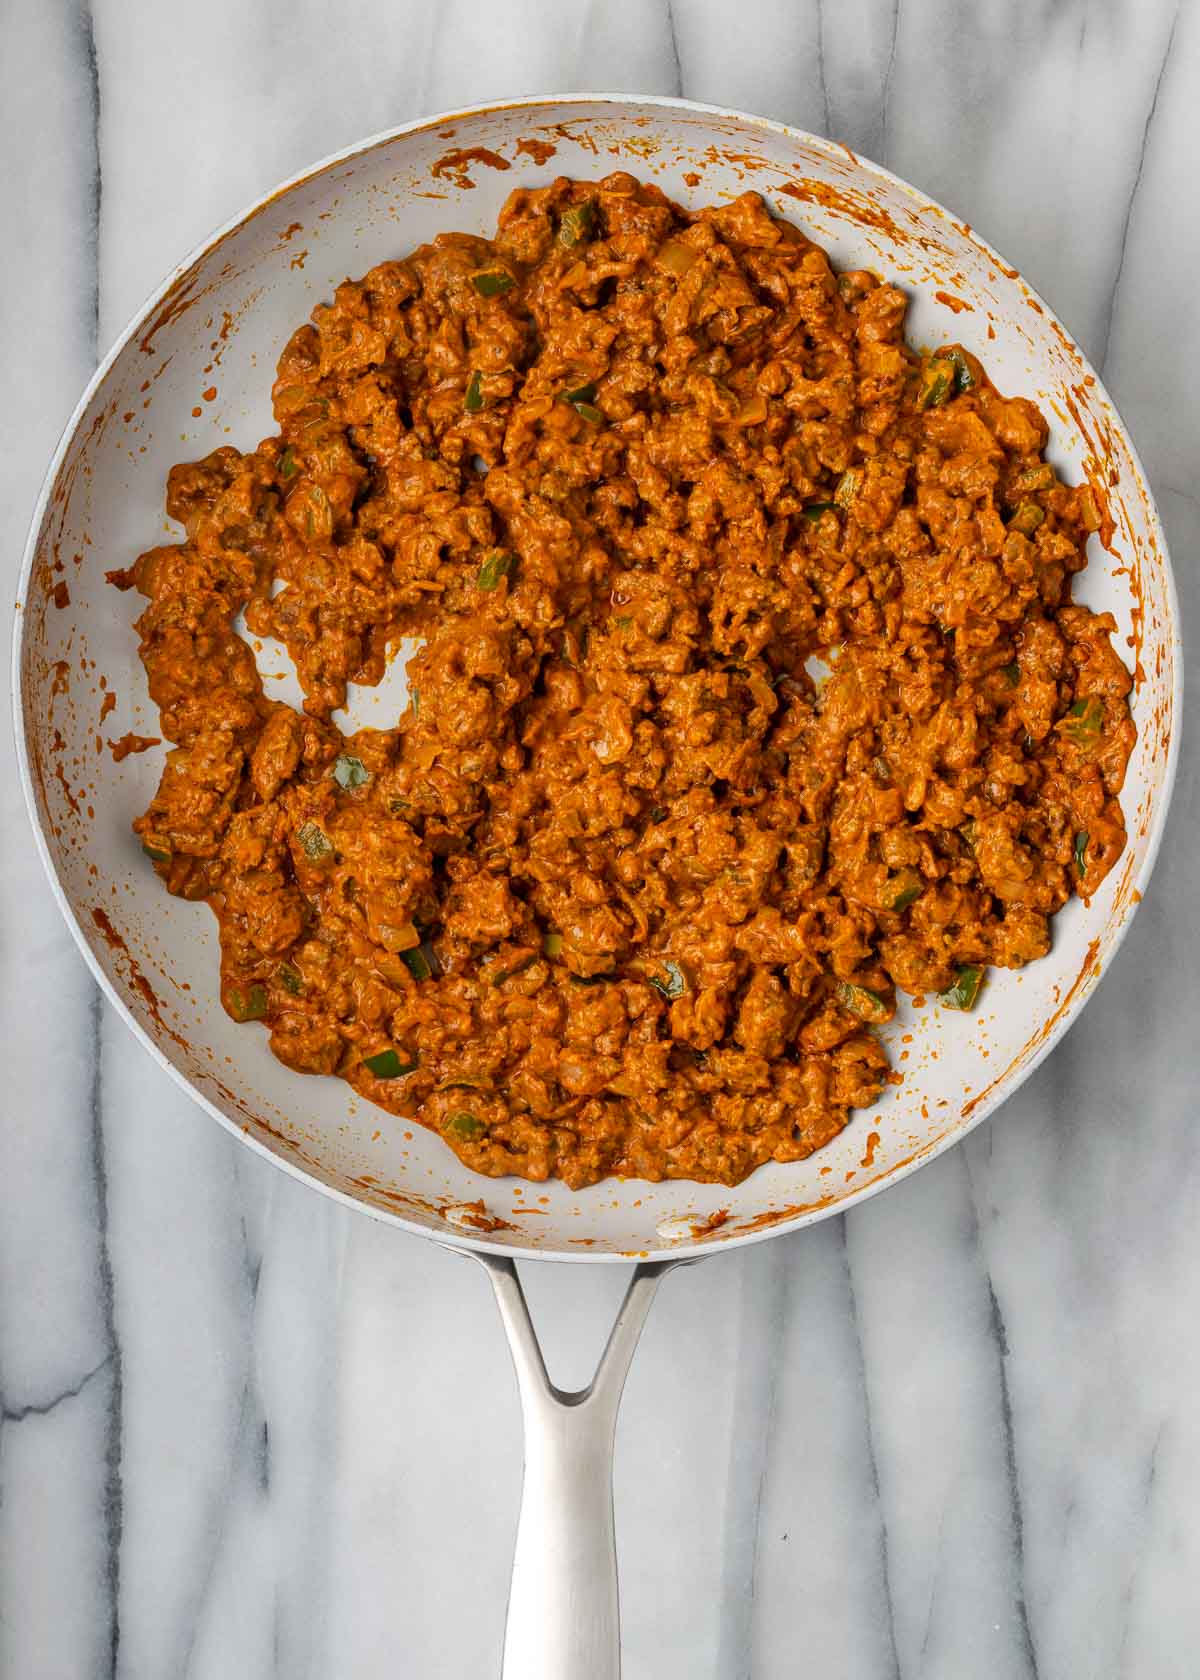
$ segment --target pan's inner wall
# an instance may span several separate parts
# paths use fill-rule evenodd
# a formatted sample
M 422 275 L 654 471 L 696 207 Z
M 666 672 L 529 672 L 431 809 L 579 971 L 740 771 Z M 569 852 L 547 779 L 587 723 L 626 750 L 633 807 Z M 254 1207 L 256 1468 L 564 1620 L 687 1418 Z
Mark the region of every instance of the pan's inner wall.
M 95 959 L 156 1049 L 229 1124 L 321 1184 L 445 1235 L 478 1235 L 477 1215 L 459 1210 L 482 1199 L 497 1244 L 580 1257 L 671 1248 L 715 1213 L 729 1218 L 703 1240 L 714 1243 L 780 1216 L 817 1216 L 928 1155 L 992 1107 L 1086 997 L 1133 910 L 1149 867 L 1167 782 L 1177 650 L 1169 569 L 1150 501 L 1118 419 L 1059 327 L 967 230 L 907 188 L 828 144 L 747 120 L 635 100 L 516 106 L 456 119 L 387 140 L 322 170 L 262 207 L 204 254 L 147 313 L 108 369 L 72 436 L 41 525 L 22 611 L 21 700 L 33 796 L 55 874 Z M 1079 598 L 1117 617 L 1116 646 L 1140 667 L 1134 714 L 1140 733 L 1124 798 L 1130 848 L 1091 906 L 1072 902 L 1055 921 L 1053 954 L 1020 974 L 993 974 L 982 1008 L 970 1018 L 905 1007 L 887 1034 L 903 1082 L 808 1162 L 766 1167 L 740 1187 L 608 1182 L 583 1192 L 472 1177 L 435 1137 L 364 1105 L 342 1082 L 296 1076 L 270 1057 L 262 1030 L 228 1021 L 217 1002 L 217 932 L 207 908 L 165 898 L 128 826 L 150 799 L 161 770 L 162 746 L 115 761 L 108 742 L 157 732 L 131 630 L 137 604 L 104 581 L 145 547 L 180 536 L 162 514 L 167 468 L 228 441 L 247 449 L 273 429 L 268 398 L 275 359 L 291 331 L 340 282 L 449 228 L 488 232 L 508 191 L 561 173 L 595 178 L 627 167 L 692 207 L 754 188 L 826 246 L 838 266 L 875 268 L 913 294 L 909 333 L 917 344 L 956 339 L 980 356 L 1000 390 L 1037 400 L 1051 425 L 1050 459 L 1072 481 L 1087 473 L 1105 483 L 1117 528 L 1107 551 L 1096 540 Z M 400 671 L 382 693 L 355 697 L 364 724 L 398 696 Z M 273 693 L 287 694 L 285 657 L 273 646 L 260 653 L 264 671 L 285 671 Z

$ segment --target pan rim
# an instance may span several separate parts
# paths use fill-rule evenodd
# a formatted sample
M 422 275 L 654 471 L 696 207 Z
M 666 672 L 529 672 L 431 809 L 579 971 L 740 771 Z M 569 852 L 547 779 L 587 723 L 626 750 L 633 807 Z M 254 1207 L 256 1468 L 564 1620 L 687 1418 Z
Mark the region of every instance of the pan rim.
M 232 233 L 296 187 L 345 162 L 403 137 L 496 112 L 551 109 L 575 103 L 648 106 L 727 120 L 794 139 L 834 157 L 845 157 L 847 147 L 787 123 L 730 108 L 666 95 L 580 91 L 502 99 L 452 109 L 380 131 L 324 157 L 280 182 L 218 227 L 176 263 L 135 312 L 97 366 L 64 427 L 46 469 L 34 507 L 18 578 L 10 680 L 10 695 L 19 779 L 38 854 L 59 910 L 93 978 L 122 1021 L 177 1086 L 238 1141 L 298 1181 L 354 1211 L 461 1253 L 487 1253 L 515 1259 L 600 1264 L 693 1259 L 743 1248 L 848 1211 L 897 1184 L 962 1141 L 1019 1089 L 1075 1022 L 1109 970 L 1129 930 L 1154 869 L 1172 799 L 1177 772 L 1183 696 L 1183 650 L 1179 602 L 1169 549 L 1146 471 L 1127 426 L 1102 380 L 1055 312 L 1022 276 L 1022 285 L 1068 341 L 1113 417 L 1144 491 L 1149 531 L 1163 563 L 1172 665 L 1170 727 L 1161 786 L 1152 806 L 1145 853 L 1128 902 L 1104 952 L 1096 983 L 1078 993 L 1023 1063 L 1006 1072 L 973 1110 L 937 1140 L 879 1178 L 837 1199 L 747 1231 L 711 1239 L 694 1237 L 638 1252 L 540 1249 L 464 1233 L 437 1231 L 399 1212 L 355 1196 L 278 1154 L 225 1113 L 173 1064 L 138 1020 L 99 962 L 61 880 L 39 816 L 26 734 L 22 666 L 27 598 L 41 532 L 63 462 L 91 402 L 119 356 L 182 277 Z M 855 156 L 858 163 L 949 217 L 946 207 L 873 159 Z M 974 229 L 970 237 L 991 259 L 1012 269 Z

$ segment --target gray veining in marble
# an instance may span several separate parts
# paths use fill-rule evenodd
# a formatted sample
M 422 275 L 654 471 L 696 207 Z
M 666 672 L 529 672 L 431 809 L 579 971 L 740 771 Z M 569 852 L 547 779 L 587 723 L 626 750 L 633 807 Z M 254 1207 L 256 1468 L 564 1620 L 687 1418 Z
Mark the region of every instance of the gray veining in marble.
M 1198 957 L 1197 751 L 1188 737 L 1158 875 L 1119 961 L 1075 1031 L 994 1122 L 912 1180 L 836 1222 L 674 1275 L 665 1284 L 626 1392 L 616 1478 L 629 1680 L 1192 1680 L 1200 1671 L 1200 1151 L 1196 1132 Z M 25 827 L 6 733 L 1 746 L 0 1023 L 6 1066 L 0 1202 L 0 1675 L 18 1680 L 386 1680 L 495 1674 L 519 1484 L 519 1426 L 510 1370 L 485 1280 L 471 1263 L 351 1217 L 251 1157 L 187 1103 L 102 1006 L 51 904 Z M 11 579 L 45 459 L 97 357 L 173 261 L 242 204 L 312 159 L 390 123 L 487 97 L 585 87 L 672 93 L 759 111 L 844 139 L 964 214 L 1047 296 L 1099 364 L 1140 446 L 1168 526 L 1188 626 L 1199 608 L 1199 216 L 1200 8 L 1193 0 L 687 0 L 362 0 L 339 11 L 323 1 L 8 0 L 0 13 L 0 363 L 8 415 L 0 451 L 0 532 Z M 538 1267 L 528 1287 L 562 1380 L 583 1380 L 622 1282 L 614 1273 Z

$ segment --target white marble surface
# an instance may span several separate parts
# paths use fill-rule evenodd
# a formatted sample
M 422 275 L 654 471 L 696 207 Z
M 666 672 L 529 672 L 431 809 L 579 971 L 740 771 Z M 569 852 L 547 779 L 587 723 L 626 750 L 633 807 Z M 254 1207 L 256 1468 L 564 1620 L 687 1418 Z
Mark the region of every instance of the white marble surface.
M 1174 812 L 1152 890 L 1114 970 L 1068 1040 L 990 1126 L 896 1190 L 835 1222 L 679 1273 L 665 1283 L 630 1381 L 619 1434 L 617 1488 L 628 1680 L 916 1680 L 1190 1680 L 1200 1672 L 1200 1149 L 1196 1129 L 1200 979 L 1197 744 L 1186 739 Z M 0 1022 L 6 1069 L 0 1164 L 0 1674 L 7 1680 L 266 1680 L 470 1680 L 496 1673 L 521 1465 L 515 1392 L 486 1281 L 472 1264 L 344 1213 L 242 1152 L 159 1074 L 100 1002 L 49 901 L 20 810 L 6 729 L 1 749 Z M 479 98 L 583 87 L 668 92 L 756 110 L 837 136 L 926 188 L 976 225 L 1046 294 L 1100 366 L 1143 452 L 1171 538 L 1186 615 L 1200 608 L 1198 206 L 1200 3 L 1156 0 L 741 0 L 735 11 L 709 0 L 359 0 L 340 8 L 313 0 L 8 0 L 0 11 L 0 354 L 7 415 L 0 452 L 0 552 L 12 578 L 44 461 L 94 362 L 159 276 L 213 225 L 295 168 L 378 127 Z M 582 1379 L 623 1280 L 613 1270 L 541 1267 L 527 1277 L 558 1374 Z

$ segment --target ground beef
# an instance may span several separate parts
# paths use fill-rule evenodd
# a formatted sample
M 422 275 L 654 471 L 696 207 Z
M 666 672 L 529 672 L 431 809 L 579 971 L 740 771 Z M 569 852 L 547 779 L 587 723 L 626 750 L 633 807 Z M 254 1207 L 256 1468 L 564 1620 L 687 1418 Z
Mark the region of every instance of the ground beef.
M 223 1004 L 237 1020 L 264 1022 L 275 1054 L 293 1070 L 340 1075 L 379 1106 L 434 1128 L 473 1170 L 586 1185 L 610 1175 L 737 1181 L 766 1160 L 792 1161 L 823 1145 L 892 1077 L 874 1028 L 894 1014 L 896 987 L 970 1007 L 987 964 L 1014 967 L 1046 953 L 1052 917 L 1072 892 L 1092 894 L 1125 844 L 1118 797 L 1132 741 L 1128 672 L 1109 646 L 1113 620 L 1071 603 L 1071 584 L 1103 512 L 1094 488 L 1064 485 L 1042 458 L 1048 428 L 1031 402 L 998 394 L 974 357 L 955 345 L 921 355 L 904 343 L 905 293 L 868 272 L 836 274 L 823 251 L 751 194 L 693 215 L 622 173 L 513 193 L 492 241 L 455 233 L 342 286 L 284 348 L 273 393 L 278 432 L 248 455 L 228 447 L 170 473 L 166 501 L 186 540 L 145 554 L 123 579 L 146 595 L 141 653 L 170 750 L 160 790 L 135 826 L 168 891 L 208 902 L 221 923 Z M 409 668 L 412 704 L 390 729 L 343 736 L 332 719 L 352 684 L 376 684 L 401 636 L 424 640 Z M 306 695 L 302 714 L 266 699 L 238 614 L 251 634 L 285 642 Z

